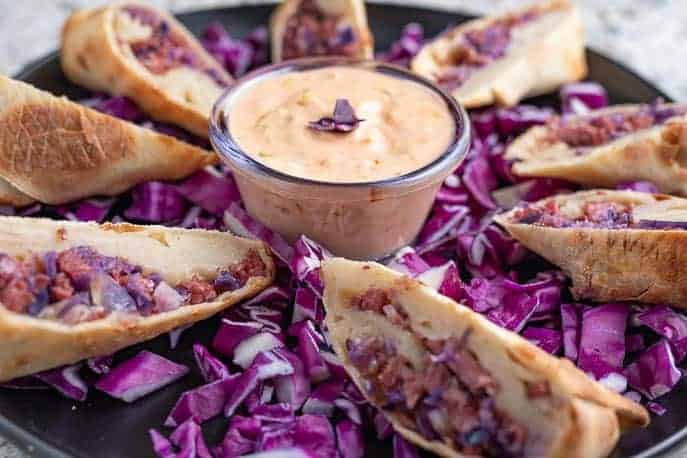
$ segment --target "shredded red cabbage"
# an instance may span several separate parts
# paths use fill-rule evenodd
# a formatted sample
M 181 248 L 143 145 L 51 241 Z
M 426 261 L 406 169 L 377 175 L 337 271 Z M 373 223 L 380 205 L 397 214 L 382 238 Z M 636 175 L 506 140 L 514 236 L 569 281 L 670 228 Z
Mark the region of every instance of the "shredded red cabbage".
M 334 401 L 334 405 L 339 409 L 346 415 L 348 419 L 357 425 L 363 425 L 363 418 L 360 409 L 357 404 L 353 401 L 345 397 L 341 397 Z
M 291 295 L 291 291 L 281 287 L 273 285 L 267 288 L 251 299 L 243 303 L 243 309 L 254 305 L 265 304 L 276 306 L 280 309 L 283 309 L 287 307 L 286 303 L 290 300 Z
M 329 421 L 324 417 L 317 415 L 312 415 L 306 414 L 295 418 L 292 422 L 268 430 L 263 433 L 257 444 L 257 451 L 263 451 L 279 449 L 287 449 L 296 446 L 309 451 L 316 456 L 327 457 L 336 455 L 336 440 L 333 429 Z
M 90 199 L 60 207 L 38 204 L 24 209 L 0 208 L 0 213 L 88 220 L 128 220 L 212 229 L 227 229 L 239 235 L 266 241 L 280 260 L 278 284 L 224 314 L 211 346 L 213 353 L 199 343 L 192 347 L 197 365 L 193 370 L 204 384 L 184 392 L 170 412 L 165 424 L 176 428 L 169 439 L 154 430 L 150 431 L 154 452 L 162 458 L 254 455 L 267 457 L 364 456 L 363 437 L 374 431 L 378 439 L 389 442 L 397 458 L 418 457 L 417 449 L 395 433 L 386 418 L 367 403 L 331 349 L 323 323 L 321 262 L 332 254 L 308 237 L 300 237 L 294 246 L 247 215 L 230 172 L 222 167 L 204 170 L 178 183 L 146 182 L 114 199 Z M 399 251 L 388 265 L 423 282 L 499 324 L 519 333 L 546 351 L 568 357 L 583 370 L 615 390 L 624 391 L 631 400 L 654 399 L 672 390 L 683 377 L 677 365 L 687 356 L 687 319 L 682 311 L 659 305 L 635 310 L 624 304 L 571 304 L 566 279 L 491 223 L 495 211 L 575 189 L 575 185 L 546 177 L 523 181 L 512 174 L 511 164 L 502 157 L 506 144 L 529 127 L 546 122 L 554 113 L 552 109 L 523 105 L 511 108 L 489 108 L 470 113 L 475 135 L 467 160 L 445 180 L 415 245 Z M 189 369 L 147 351 L 108 370 L 112 362 L 105 357 L 88 360 L 88 367 L 101 377 L 94 386 L 128 403 L 185 375 Z M 213 24 L 203 35 L 203 44 L 235 77 L 267 62 L 267 29 L 261 27 L 242 40 L 233 39 L 221 25 Z M 208 145 L 179 128 L 149 121 L 130 99 L 98 95 L 82 102 L 95 109 L 198 145 Z M 85 400 L 88 386 L 79 375 L 80 364 L 1 384 L 5 387 L 32 389 L 53 387 L 72 399 Z M 561 89 L 562 113 L 579 113 L 607 105 L 605 91 L 595 84 L 583 83 Z M 425 40 L 421 26 L 412 23 L 403 30 L 401 38 L 379 59 L 406 66 Z M 222 413 L 231 419 L 225 437 L 210 450 L 203 439 L 200 423 Z M 619 184 L 619 188 L 655 193 L 655 186 L 645 181 Z M 666 408 L 651 402 L 646 407 L 659 416 Z
M 344 382 L 341 380 L 332 380 L 320 384 L 311 394 L 310 396 L 303 405 L 303 413 L 310 414 L 322 415 L 327 417 L 331 417 L 333 413 L 335 405 L 335 401 L 343 394 Z
M 189 209 L 179 225 L 179 227 L 186 228 L 198 228 L 212 230 L 220 229 L 220 219 L 214 216 L 203 214 L 205 213 L 201 207 L 194 205 Z
M 79 373 L 83 365 L 81 364 L 75 364 L 39 373 L 35 375 L 36 378 L 54 388 L 65 396 L 78 401 L 84 401 L 88 393 L 88 387 L 82 378 Z
M 132 205 L 124 211 L 124 216 L 129 219 L 137 221 L 155 223 L 168 223 L 180 220 L 184 216 L 187 206 L 183 197 L 173 185 L 155 181 L 151 181 L 139 185 L 132 191 Z
M 621 190 L 627 190 L 636 191 L 654 194 L 659 192 L 658 187 L 654 183 L 646 181 L 632 181 L 630 182 L 625 182 L 619 183 L 616 187 L 616 189 Z
M 93 373 L 100 374 L 106 374 L 110 371 L 113 361 L 113 355 L 108 356 L 89 358 L 86 362 L 87 366 Z
M 394 258 L 388 263 L 388 267 L 389 267 L 402 273 L 412 277 L 416 277 L 426 271 L 430 269 L 430 267 L 421 256 L 420 257 L 412 247 L 405 247 L 398 251 Z
M 451 234 L 464 220 L 469 213 L 470 209 L 466 205 L 446 204 L 436 206 L 431 216 L 427 221 L 418 237 L 417 243 L 422 247 L 440 241 Z
M 374 415 L 372 420 L 377 439 L 382 440 L 386 440 L 390 438 L 394 432 L 393 427 L 386 417 L 380 411 L 376 411 Z
M 505 279 L 502 284 L 504 289 L 500 304 L 496 307 L 488 311 L 486 315 L 490 320 L 500 326 L 515 332 L 520 332 L 534 313 L 538 306 L 538 300 L 535 295 L 525 292 L 518 291 L 510 287 L 510 281 Z
M 285 263 L 289 263 L 293 255 L 293 249 L 280 235 L 275 233 L 252 218 L 248 214 L 241 206 L 238 202 L 232 202 L 228 208 L 224 215 L 224 221 L 228 229 L 236 235 L 263 241 L 269 245 L 276 256 Z
M 416 447 L 405 440 L 402 436 L 397 433 L 393 434 L 393 450 L 394 458 L 420 458 Z
M 108 198 L 102 199 L 90 198 L 72 204 L 59 206 L 55 210 L 63 217 L 69 220 L 89 222 L 87 221 L 102 222 L 110 212 L 112 207 L 116 200 L 115 198 Z
M 254 335 L 241 341 L 234 349 L 233 363 L 245 369 L 251 366 L 259 355 L 270 350 L 284 346 L 283 339 L 280 335 L 276 335 L 270 332 L 262 331 Z
M 454 261 L 448 261 L 443 264 L 431 267 L 415 277 L 416 279 L 442 293 L 451 297 L 459 296 L 463 286 L 460 281 L 458 269 Z
M 563 112 L 579 115 L 584 115 L 590 111 L 606 107 L 608 104 L 608 98 L 606 90 L 600 84 L 593 82 L 570 83 L 560 89 L 560 96 Z
M 260 323 L 250 322 L 239 322 L 233 321 L 225 317 L 221 323 L 218 331 L 215 335 L 212 344 L 213 349 L 219 353 L 231 359 L 234 354 L 234 350 L 240 343 L 257 334 L 261 331 L 263 327 Z
M 405 26 L 398 41 L 394 42 L 391 46 L 388 52 L 379 54 L 377 58 L 382 61 L 405 67 L 408 67 L 412 58 L 420 51 L 424 40 L 424 31 L 422 25 L 415 23 L 411 23 Z
M 194 357 L 200 373 L 204 380 L 209 383 L 229 377 L 230 373 L 226 365 L 216 357 L 210 353 L 208 349 L 200 343 L 193 344 Z
M 519 134 L 533 126 L 546 123 L 555 113 L 552 109 L 546 107 L 542 108 L 530 105 L 521 105 L 511 108 L 496 110 L 496 124 L 499 134 L 506 137 Z
M 324 316 L 324 311 L 319 299 L 315 293 L 310 288 L 299 288 L 296 290 L 293 313 L 292 323 L 296 323 L 303 320 L 308 319 L 317 322 L 319 325 Z
M 273 449 L 272 450 L 246 455 L 251 458 L 317 458 L 320 456 L 308 449 L 309 448 L 299 447 L 289 447 L 285 448 Z
M 562 336 L 560 330 L 547 328 L 531 326 L 525 329 L 522 334 L 528 340 L 549 353 L 556 355 L 560 350 L 562 346 Z
M 281 356 L 289 361 L 294 369 L 293 374 L 275 377 L 274 381 L 276 398 L 280 402 L 288 403 L 294 411 L 299 410 L 309 396 L 311 391 L 311 386 L 309 378 L 306 374 L 304 366 L 302 362 L 296 354 L 284 349 L 277 350 Z
M 566 357 L 574 362 L 578 360 L 582 312 L 583 306 L 579 304 L 569 304 L 568 303 L 560 305 L 560 310 L 564 355 Z
M 232 202 L 238 202 L 240 199 L 239 191 L 232 177 L 228 175 L 223 175 L 212 168 L 208 168 L 196 173 L 179 184 L 176 189 L 179 194 L 183 196 L 189 201 L 200 207 L 210 213 L 217 216 L 222 216 Z
M 208 26 L 203 33 L 202 43 L 208 52 L 212 55 L 237 79 L 250 70 L 267 63 L 268 51 L 267 27 L 259 27 L 255 29 L 244 39 L 233 39 L 221 23 L 215 22 Z
M 206 444 L 200 427 L 193 419 L 189 419 L 178 427 L 174 431 L 170 436 L 171 443 L 179 449 L 177 457 L 202 458 L 213 458 Z
M 592 308 L 583 312 L 579 348 L 578 367 L 598 380 L 602 381 L 612 374 L 621 374 L 625 357 L 625 334 L 627 321 L 630 311 L 628 306 L 624 304 L 608 304 Z
M 290 262 L 290 266 L 293 273 L 297 280 L 302 282 L 312 289 L 315 294 L 320 297 L 324 286 L 320 274 L 321 262 L 332 255 L 325 248 L 303 235 L 295 243 L 293 255 Z
M 658 416 L 661 416 L 667 412 L 667 409 L 663 406 L 656 402 L 651 401 L 646 403 L 646 406 L 648 410 Z
M 135 356 L 121 363 L 112 369 L 95 383 L 95 388 L 126 402 L 132 402 L 165 386 L 177 380 L 187 374 L 189 370 L 186 366 L 172 362 L 154 353 L 147 351 L 142 351 Z
M 90 99 L 83 100 L 82 103 L 83 104 L 108 115 L 132 122 L 137 122 L 142 120 L 144 115 L 135 103 L 129 99 L 123 96 L 118 96 L 110 97 L 104 94 L 99 94 Z
M 339 453 L 342 458 L 362 458 L 364 455 L 365 446 L 361 427 L 359 425 L 348 419 L 343 419 L 335 426 Z
M 677 383 L 682 377 L 682 373 L 676 366 L 674 358 L 667 340 L 661 339 L 642 353 L 637 361 L 626 367 L 625 372 L 630 386 L 638 391 L 651 400 L 655 399 L 671 391 Z
M 321 382 L 330 376 L 328 367 L 321 354 L 320 348 L 325 342 L 323 337 L 317 330 L 314 323 L 308 319 L 294 324 L 289 327 L 288 334 L 296 338 L 298 343 L 297 348 L 298 355 L 303 363 L 305 371 L 312 382 Z
M 170 427 L 175 427 L 181 424 L 190 418 L 199 424 L 220 414 L 224 405 L 228 400 L 230 395 L 236 388 L 237 379 L 241 376 L 238 374 L 234 374 L 188 391 L 184 392 L 178 400 L 165 421 L 164 425 Z
M 149 433 L 155 454 L 161 458 L 176 458 L 176 453 L 174 447 L 168 439 L 164 436 L 154 429 L 150 429 Z
M 229 423 L 226 435 L 220 444 L 214 451 L 215 456 L 226 456 L 231 457 L 244 455 L 252 452 L 255 448 L 255 442 L 260 433 L 261 425 L 261 421 L 257 419 L 235 415 Z
M 687 356 L 687 317 L 683 314 L 676 311 L 665 305 L 656 305 L 634 316 L 633 320 L 636 325 L 645 326 L 649 328 L 658 335 L 662 336 L 669 342 L 675 359 L 678 364 Z

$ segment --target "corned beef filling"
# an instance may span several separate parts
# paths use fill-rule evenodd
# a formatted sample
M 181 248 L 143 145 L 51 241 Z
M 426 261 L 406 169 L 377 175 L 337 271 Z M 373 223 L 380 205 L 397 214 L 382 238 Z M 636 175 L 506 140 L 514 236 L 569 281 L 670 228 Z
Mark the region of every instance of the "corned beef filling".
M 400 418 L 404 425 L 431 441 L 442 441 L 465 455 L 504 457 L 523 457 L 527 430 L 494 405 L 493 396 L 499 389 L 498 384 L 467 347 L 468 332 L 461 337 L 454 337 L 444 340 L 421 339 L 427 355 L 420 367 L 416 367 L 406 358 L 398 353 L 393 343 L 379 336 L 372 336 L 350 339 L 346 342 L 349 359 L 366 381 L 365 389 L 370 397 L 385 410 Z M 410 330 L 407 315 L 399 304 L 393 304 L 392 294 L 384 290 L 371 289 L 362 295 L 353 299 L 351 306 L 394 317 L 404 323 L 403 328 Z M 548 384 L 539 384 L 532 388 L 533 398 L 548 395 Z
M 513 29 L 534 19 L 540 14 L 534 11 L 519 15 L 512 15 L 498 20 L 483 28 L 469 31 L 459 36 L 446 62 L 441 63 L 446 67 L 438 77 L 437 83 L 446 90 L 454 90 L 461 86 L 475 71 L 504 56 L 510 43 Z
M 587 202 L 582 205 L 580 214 L 574 217 L 562 215 L 556 202 L 551 200 L 542 205 L 527 204 L 515 211 L 512 220 L 515 223 L 557 228 L 564 228 L 568 227 L 577 228 L 630 229 L 675 230 L 682 230 L 687 229 L 687 221 L 677 221 L 646 219 L 637 218 L 633 217 L 633 206 L 614 202 L 600 201 Z
M 81 246 L 68 249 L 59 253 L 53 252 L 22 258 L 0 254 L 0 302 L 8 309 L 14 312 L 72 324 L 100 319 L 115 311 L 147 315 L 174 310 L 182 306 L 211 301 L 223 292 L 237 289 L 243 286 L 251 276 L 264 276 L 267 268 L 256 251 L 250 250 L 245 259 L 220 271 L 213 281 L 194 276 L 174 286 L 167 284 L 158 273 L 144 273 L 140 267 L 132 264 L 122 258 L 106 256 L 87 246 Z
M 517 210 L 514 215 L 514 222 L 520 223 L 559 228 L 572 227 L 594 227 L 612 229 L 625 229 L 639 227 L 633 223 L 631 206 L 613 202 L 588 202 L 583 204 L 580 215 L 576 217 L 561 216 L 557 203 L 549 200 L 545 205 L 527 205 Z
M 151 28 L 152 32 L 149 38 L 128 43 L 136 59 L 149 71 L 154 74 L 163 74 L 173 69 L 184 66 L 192 68 L 207 74 L 219 85 L 223 87 L 229 86 L 230 82 L 225 80 L 215 69 L 205 63 L 190 46 L 184 36 L 172 30 L 167 22 L 148 9 L 137 6 L 127 6 L 122 9 L 135 20 Z
M 550 142 L 556 142 L 561 141 L 574 148 L 578 148 L 577 153 L 584 154 L 586 148 L 605 144 L 630 134 L 662 124 L 669 118 L 677 115 L 684 114 L 685 110 L 680 108 L 668 107 L 657 104 L 644 106 L 635 111 L 610 113 L 594 116 L 568 119 L 558 118 L 553 121 L 551 127 Z
M 282 56 L 284 60 L 310 56 L 355 56 L 359 53 L 360 43 L 353 28 L 344 21 L 342 17 L 328 15 L 321 11 L 314 0 L 303 0 L 297 11 L 288 21 L 285 28 L 282 45 Z
M 370 288 L 363 294 L 352 299 L 351 305 L 364 311 L 370 311 L 384 315 L 394 324 L 407 329 L 408 324 L 407 320 L 408 316 L 404 310 L 399 306 L 394 304 L 391 293 L 387 290 L 376 288 Z
M 555 228 L 576 227 L 595 227 L 615 229 L 624 229 L 632 227 L 632 207 L 613 202 L 588 202 L 582 205 L 580 216 L 570 217 L 561 215 L 557 203 L 552 200 L 542 205 L 526 205 L 516 211 L 513 218 L 514 222 Z

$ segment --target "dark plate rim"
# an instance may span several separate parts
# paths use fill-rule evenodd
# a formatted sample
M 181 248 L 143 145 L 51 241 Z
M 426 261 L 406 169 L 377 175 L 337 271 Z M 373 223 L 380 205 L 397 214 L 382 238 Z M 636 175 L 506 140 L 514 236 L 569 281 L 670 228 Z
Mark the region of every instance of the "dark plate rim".
M 17 426 L 0 413 L 0 433 L 12 443 L 30 456 L 50 458 L 72 458 L 72 456 L 38 436 Z M 666 94 L 663 90 L 629 67 L 588 46 L 587 52 L 608 64 L 612 65 L 653 89 L 666 101 L 672 101 L 671 97 Z M 647 458 L 656 457 L 673 449 L 687 438 L 687 426 L 676 432 L 663 441 L 634 456 L 633 458 Z M 13 77 L 20 80 L 25 79 L 28 74 L 38 70 L 49 62 L 59 57 L 59 51 L 54 51 L 35 59 L 24 65 Z M 178 12 L 176 16 L 187 16 L 215 11 L 231 10 L 252 5 L 240 5 L 242 6 L 202 9 Z M 468 13 L 457 11 L 450 12 L 468 17 L 474 15 Z M 433 11 L 446 11 L 433 8 L 418 8 Z M 402 7 L 405 5 L 388 5 L 394 7 Z
M 639 81 L 655 90 L 660 96 L 667 101 L 672 101 L 672 98 L 664 92 L 662 88 L 658 87 L 634 70 L 624 64 L 617 61 L 611 58 L 591 47 L 587 46 L 586 51 L 595 57 L 608 63 L 616 67 Z M 25 78 L 27 74 L 37 70 L 48 62 L 59 57 L 59 51 L 54 51 L 35 59 L 23 66 L 13 77 L 21 80 Z M 190 15 L 200 13 L 205 13 L 209 11 L 227 10 L 231 10 L 233 7 L 222 8 L 201 10 L 184 13 L 179 13 L 182 15 Z M 469 17 L 470 15 L 458 12 L 455 13 Z M 437 11 L 430 8 L 426 10 Z

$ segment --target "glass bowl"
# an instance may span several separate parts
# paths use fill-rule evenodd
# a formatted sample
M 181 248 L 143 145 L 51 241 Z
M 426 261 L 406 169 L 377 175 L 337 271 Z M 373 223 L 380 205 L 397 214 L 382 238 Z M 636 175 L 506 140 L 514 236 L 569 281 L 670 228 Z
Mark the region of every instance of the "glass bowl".
M 466 112 L 461 106 L 432 83 L 402 68 L 377 62 L 337 58 L 314 58 L 295 60 L 267 67 L 247 75 L 226 91 L 215 104 L 210 119 L 210 140 L 216 152 L 232 171 L 248 213 L 264 225 L 281 234 L 291 243 L 303 233 L 323 245 L 336 255 L 356 259 L 379 259 L 412 242 L 423 225 L 442 182 L 465 158 L 470 146 L 470 125 Z M 444 152 L 430 163 L 403 175 L 377 181 L 357 182 L 327 182 L 293 176 L 267 166 L 245 153 L 233 137 L 228 126 L 230 116 L 240 116 L 231 112 L 232 104 L 243 91 L 259 80 L 283 74 L 318 69 L 332 66 L 347 66 L 381 73 L 417 83 L 438 94 L 455 122 L 455 136 Z

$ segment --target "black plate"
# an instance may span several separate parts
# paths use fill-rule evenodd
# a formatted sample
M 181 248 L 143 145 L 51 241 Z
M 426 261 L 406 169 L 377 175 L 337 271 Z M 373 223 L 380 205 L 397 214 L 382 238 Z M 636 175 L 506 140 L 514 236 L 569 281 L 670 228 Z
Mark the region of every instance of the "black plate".
M 181 392 L 202 382 L 196 373 L 130 406 L 92 389 L 86 403 L 75 403 L 49 391 L 20 391 L 0 390 L 0 434 L 11 439 L 35 456 L 68 457 L 137 457 L 153 456 L 147 432 L 150 427 L 160 427 L 171 407 Z M 679 387 L 661 401 L 670 408 L 663 417 L 654 417 L 650 427 L 632 432 L 623 438 L 615 452 L 614 457 L 640 456 L 646 457 L 665 452 L 687 435 L 687 409 L 682 407 L 687 401 L 687 384 L 683 381 Z M 379 48 L 384 49 L 398 36 L 403 25 L 412 21 L 422 22 L 428 36 L 433 36 L 452 24 L 466 20 L 468 16 L 405 7 L 368 5 L 369 17 Z M 590 78 L 604 84 L 614 102 L 647 102 L 659 97 L 667 98 L 662 92 L 627 69 L 593 51 L 589 51 Z M 180 15 L 180 19 L 196 33 L 213 20 L 221 21 L 235 36 L 242 36 L 256 26 L 266 24 L 271 8 L 266 5 L 195 12 Z M 58 55 L 54 53 L 26 67 L 17 77 L 43 89 L 75 98 L 83 96 L 84 92 L 69 83 L 60 70 Z M 184 335 L 178 348 L 171 352 L 166 336 L 120 353 L 125 358 L 144 347 L 177 361 L 192 365 L 191 344 L 198 340 L 207 342 L 216 330 L 217 321 L 211 319 L 194 327 Z M 207 440 L 212 444 L 219 440 L 226 427 L 226 421 L 222 418 L 207 423 Z M 371 441 L 367 456 L 373 457 L 391 456 L 389 446 Z M 540 98 L 538 103 L 547 103 L 548 98 Z

